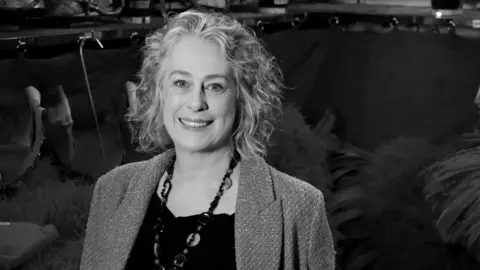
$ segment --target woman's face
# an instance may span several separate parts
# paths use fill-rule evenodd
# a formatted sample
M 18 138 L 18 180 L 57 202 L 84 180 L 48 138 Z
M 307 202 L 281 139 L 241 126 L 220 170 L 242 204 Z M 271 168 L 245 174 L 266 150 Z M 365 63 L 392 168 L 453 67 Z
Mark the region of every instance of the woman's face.
M 236 92 L 234 83 L 227 60 L 221 52 L 220 47 L 213 43 L 196 36 L 189 36 L 181 39 L 172 50 L 168 60 L 168 69 L 164 80 L 163 97 L 163 120 L 167 130 L 176 148 L 192 152 L 205 152 L 214 150 L 229 145 L 236 111 Z

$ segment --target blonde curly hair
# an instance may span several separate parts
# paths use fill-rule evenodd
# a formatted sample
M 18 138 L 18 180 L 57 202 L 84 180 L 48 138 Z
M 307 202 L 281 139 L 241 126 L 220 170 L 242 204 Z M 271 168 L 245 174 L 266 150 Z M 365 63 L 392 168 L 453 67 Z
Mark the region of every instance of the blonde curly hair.
M 138 150 L 145 152 L 160 152 L 172 146 L 172 142 L 163 124 L 162 109 L 162 90 L 165 73 L 164 61 L 170 51 L 183 36 L 195 35 L 215 43 L 220 47 L 232 69 L 237 87 L 237 116 L 234 124 L 232 138 L 234 145 L 242 157 L 260 156 L 264 158 L 269 142 L 269 138 L 275 127 L 276 122 L 282 110 L 282 92 L 284 88 L 282 81 L 283 77 L 279 67 L 274 58 L 270 55 L 252 30 L 245 27 L 231 16 L 219 13 L 211 13 L 189 10 L 169 18 L 166 25 L 146 38 L 146 44 L 143 49 L 143 62 L 138 75 L 140 82 L 134 93 L 136 101 L 130 108 L 126 116 L 138 145 Z

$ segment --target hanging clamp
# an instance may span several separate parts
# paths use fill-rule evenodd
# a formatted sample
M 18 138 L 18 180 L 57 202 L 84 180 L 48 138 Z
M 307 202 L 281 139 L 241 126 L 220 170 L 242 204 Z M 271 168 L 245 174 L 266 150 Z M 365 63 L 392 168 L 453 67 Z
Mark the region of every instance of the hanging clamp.
M 258 20 L 256 24 L 256 28 L 258 28 L 262 33 L 264 30 L 264 22 L 262 20 Z
M 139 32 L 132 32 L 130 36 L 130 40 L 132 45 L 135 46 L 139 45 L 140 41 L 140 37 L 138 33 Z
M 333 16 L 329 18 L 328 21 L 329 26 L 337 26 L 339 23 L 340 22 L 338 17 L 337 16 Z
M 27 44 L 27 43 L 19 39 L 16 47 L 17 57 L 22 58 L 25 54 L 27 50 L 28 45 Z
M 306 13 L 304 13 L 302 18 L 298 16 L 295 16 L 291 22 L 293 28 L 297 28 L 298 27 L 304 22 L 307 20 L 308 14 Z
M 447 29 L 448 27 L 448 32 L 451 34 L 455 34 L 456 32 L 456 25 L 454 21 L 450 19 L 446 21 Z
M 397 31 L 398 29 L 399 22 L 397 18 L 396 17 L 392 17 L 389 22 L 389 26 L 392 31 Z
M 83 48 L 87 40 L 92 40 L 96 42 L 101 49 L 105 48 L 99 39 L 95 37 L 94 31 L 91 31 L 90 34 L 86 34 L 82 36 L 79 37 L 80 46 L 80 50 L 83 56 Z

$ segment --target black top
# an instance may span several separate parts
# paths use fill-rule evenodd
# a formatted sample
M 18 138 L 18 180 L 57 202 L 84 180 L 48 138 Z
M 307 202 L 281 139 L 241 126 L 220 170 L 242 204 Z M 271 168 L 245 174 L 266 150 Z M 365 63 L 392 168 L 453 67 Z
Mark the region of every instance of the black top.
M 234 215 L 222 214 L 214 215 L 213 219 L 206 228 L 202 229 L 200 236 L 201 240 L 197 246 L 190 248 L 187 257 L 187 261 L 182 269 L 186 270 L 193 269 L 213 269 L 232 270 L 236 269 L 235 256 L 234 225 Z M 164 230 L 160 236 L 161 253 L 160 258 L 161 264 L 168 270 L 172 264 L 174 256 L 182 252 L 185 246 L 188 235 L 195 231 L 198 220 L 198 215 L 183 217 L 175 217 L 167 207 L 162 217 L 165 222 Z M 157 216 L 160 212 L 160 201 L 158 196 L 154 193 L 151 200 L 142 225 L 132 250 L 125 269 L 129 270 L 144 269 L 154 269 L 154 257 L 153 250 L 155 234 L 153 229 Z

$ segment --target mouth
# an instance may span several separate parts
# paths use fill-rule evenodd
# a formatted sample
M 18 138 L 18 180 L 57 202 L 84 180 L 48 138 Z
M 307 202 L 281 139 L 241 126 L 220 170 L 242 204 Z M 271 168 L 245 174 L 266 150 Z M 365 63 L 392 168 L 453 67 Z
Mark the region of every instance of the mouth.
M 178 118 L 179 121 L 185 126 L 189 128 L 204 128 L 210 125 L 215 121 L 211 120 L 194 119 L 182 118 Z

